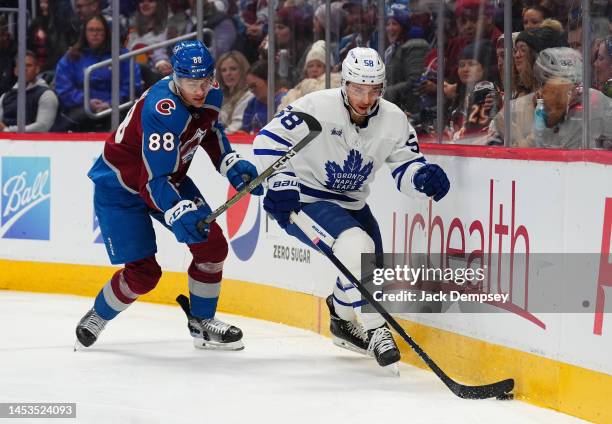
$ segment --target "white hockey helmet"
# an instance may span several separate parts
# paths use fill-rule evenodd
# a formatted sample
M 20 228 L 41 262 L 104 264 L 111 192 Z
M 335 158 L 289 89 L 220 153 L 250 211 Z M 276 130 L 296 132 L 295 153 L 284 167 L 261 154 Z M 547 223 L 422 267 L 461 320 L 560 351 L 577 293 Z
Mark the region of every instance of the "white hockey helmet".
M 385 85 L 385 66 L 377 51 L 371 48 L 361 47 L 357 47 L 350 50 L 347 55 L 342 64 L 342 85 L 345 86 L 347 82 L 352 82 L 360 84 L 367 84 L 376 85 L 381 84 Z
M 342 91 L 345 103 L 349 103 L 346 93 L 346 85 L 351 82 L 359 84 L 376 85 L 382 85 L 381 96 L 384 95 L 384 90 L 386 85 L 385 70 L 385 66 L 383 61 L 375 49 L 363 47 L 355 47 L 349 51 L 346 57 L 342 63 L 342 82 L 341 80 Z M 378 100 L 371 110 L 375 109 L 378 104 Z
M 546 49 L 540 52 L 534 64 L 534 74 L 538 82 L 543 85 L 550 79 L 554 77 L 565 79 L 576 85 L 581 84 L 583 79 L 582 70 L 582 57 L 580 53 L 573 49 L 568 47 L 559 47 Z

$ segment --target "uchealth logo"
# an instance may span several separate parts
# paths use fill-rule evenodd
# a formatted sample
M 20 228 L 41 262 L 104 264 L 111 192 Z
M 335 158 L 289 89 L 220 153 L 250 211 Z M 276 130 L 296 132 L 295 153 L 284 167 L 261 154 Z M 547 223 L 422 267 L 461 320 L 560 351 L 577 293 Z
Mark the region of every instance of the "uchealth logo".
M 249 260 L 252 256 L 255 250 L 259 236 L 261 217 L 261 209 L 258 198 L 247 194 L 228 210 L 226 214 L 228 233 L 231 248 L 235 254 L 240 260 L 245 261 Z M 249 224 L 252 220 L 253 213 L 249 214 L 249 207 L 257 209 L 256 216 L 252 225 Z M 231 185 L 228 190 L 227 198 L 230 198 L 237 192 Z
M 49 240 L 50 230 L 50 159 L 46 157 L 3 157 L 1 161 L 0 202 L 0 238 L 14 239 Z

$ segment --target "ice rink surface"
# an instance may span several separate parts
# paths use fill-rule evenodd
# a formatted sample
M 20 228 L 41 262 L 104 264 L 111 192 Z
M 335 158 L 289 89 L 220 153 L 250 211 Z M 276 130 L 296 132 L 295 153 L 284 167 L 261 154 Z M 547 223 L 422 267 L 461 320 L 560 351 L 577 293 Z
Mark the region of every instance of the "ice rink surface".
M 73 352 L 75 324 L 92 305 L 92 298 L 0 291 L 0 402 L 77 402 L 77 419 L 0 419 L 1 422 L 121 424 L 134 423 L 288 423 L 374 424 L 427 423 L 573 423 L 582 421 L 557 412 L 543 409 L 518 401 L 464 400 L 454 397 L 433 374 L 405 364 L 400 365 L 401 377 L 397 378 L 379 368 L 372 359 L 335 347 L 329 339 L 310 332 L 254 319 L 218 314 L 220 318 L 240 327 L 244 331 L 245 350 L 237 352 L 202 351 L 193 348 L 183 312 L 179 308 L 137 302 L 108 325 L 98 342 L 87 350 Z

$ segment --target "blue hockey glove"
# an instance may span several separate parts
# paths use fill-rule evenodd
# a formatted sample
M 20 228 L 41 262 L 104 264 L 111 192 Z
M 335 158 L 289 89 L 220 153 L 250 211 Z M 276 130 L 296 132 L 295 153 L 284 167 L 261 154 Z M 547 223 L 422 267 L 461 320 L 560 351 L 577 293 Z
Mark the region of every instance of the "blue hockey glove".
M 441 167 L 435 164 L 426 164 L 418 169 L 414 174 L 413 181 L 416 190 L 425 194 L 429 197 L 433 197 L 433 201 L 440 201 L 448 192 L 450 187 L 450 183 L 447 176 Z
M 199 229 L 197 224 L 210 214 L 210 208 L 206 205 L 198 208 L 194 202 L 189 200 L 182 200 L 165 212 L 164 217 L 166 224 L 170 226 L 177 240 L 182 243 L 191 244 L 203 242 L 207 241 L 209 230 L 209 224 L 201 224 Z
M 257 168 L 251 163 L 243 158 L 237 152 L 229 152 L 222 157 L 220 167 L 220 173 L 227 178 L 234 188 L 239 191 L 243 188 L 245 184 L 258 176 Z M 260 185 L 252 190 L 251 194 L 258 196 L 263 195 L 263 187 Z
M 268 190 L 264 199 L 263 204 L 264 210 L 270 214 L 277 222 L 281 228 L 285 229 L 289 223 L 289 216 L 292 211 L 298 212 L 300 209 L 300 201 L 299 180 L 294 174 L 280 173 L 274 175 L 268 179 Z

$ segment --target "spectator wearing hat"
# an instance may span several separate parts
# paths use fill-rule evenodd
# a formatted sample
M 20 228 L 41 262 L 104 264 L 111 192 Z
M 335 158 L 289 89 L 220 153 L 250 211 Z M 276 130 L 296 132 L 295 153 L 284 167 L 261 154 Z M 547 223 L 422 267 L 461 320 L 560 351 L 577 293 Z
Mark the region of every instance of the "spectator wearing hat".
M 457 20 L 458 35 L 450 39 L 445 45 L 445 78 L 448 82 L 453 84 L 457 82 L 457 75 L 458 58 L 464 48 L 470 44 L 477 40 L 489 40 L 494 46 L 502 33 L 493 23 L 494 11 L 493 4 L 488 0 L 457 0 L 455 8 L 455 13 Z M 433 49 L 428 55 L 425 60 L 426 64 L 430 64 L 437 56 L 437 50 Z M 422 91 L 431 92 L 435 92 L 435 84 L 428 82 L 426 87 L 421 88 Z
M 582 58 L 579 52 L 567 47 L 547 48 L 540 52 L 534 64 L 534 73 L 536 81 L 536 91 L 512 101 L 511 106 L 511 145 L 522 147 L 534 147 L 576 149 L 581 148 L 583 123 L 584 123 L 582 98 L 580 90 L 582 83 Z M 590 88 L 588 97 L 590 102 L 590 145 L 596 147 L 612 148 L 612 100 L 596 90 Z M 534 112 L 537 99 L 544 99 L 545 129 L 538 135 L 534 129 Z M 503 113 L 499 113 L 491 123 L 489 134 L 490 139 L 503 141 L 504 133 L 504 122 Z
M 543 50 L 547 48 L 562 47 L 567 46 L 567 42 L 563 33 L 558 31 L 546 23 L 544 26 L 530 30 L 520 32 L 516 39 L 515 46 L 513 52 L 514 65 L 517 72 L 516 89 L 518 93 L 517 97 L 523 94 L 532 93 L 535 89 L 535 77 L 533 71 L 533 66 L 538 54 Z M 548 21 L 553 25 L 552 23 L 557 21 Z
M 495 100 L 495 108 L 499 105 L 499 94 L 496 90 L 492 63 L 493 47 L 489 40 L 470 44 L 464 48 L 459 57 L 458 68 L 458 80 L 456 94 L 450 106 L 449 121 L 453 139 L 457 140 L 466 137 L 473 137 L 481 133 L 486 133 L 491 120 L 491 114 L 495 115 L 496 111 L 491 111 L 491 105 L 484 104 L 488 97 Z
M 342 33 L 346 26 L 346 13 L 341 2 L 332 2 L 330 5 L 331 14 L 330 15 L 330 51 L 336 52 Z M 326 5 L 322 3 L 315 11 L 313 17 L 314 40 L 325 40 L 325 17 Z
M 308 53 L 306 58 L 304 70 L 304 79 L 293 88 L 288 91 L 279 104 L 277 111 L 282 110 L 294 101 L 312 92 L 325 89 L 325 63 L 326 54 L 325 41 L 319 40 L 313 44 Z M 340 87 L 341 81 L 341 74 L 338 72 L 332 72 L 330 75 L 330 88 L 335 88 Z
M 410 37 L 411 26 L 409 9 L 404 4 L 395 4 L 390 7 L 386 17 L 386 30 L 388 41 L 388 47 L 385 52 L 384 57 L 386 72 L 387 84 L 384 97 L 397 105 L 406 112 L 415 113 L 419 106 L 419 97 L 414 93 L 414 88 L 425 68 L 424 60 L 430 46 L 424 39 Z
M 284 6 L 277 11 L 274 32 L 275 30 L 277 57 L 276 55 L 277 71 L 277 75 L 283 85 L 289 87 L 293 87 L 300 79 L 305 59 L 309 46 L 312 42 L 312 15 L 309 16 L 307 8 L 292 6 Z M 267 41 L 266 39 L 264 52 L 267 56 Z

